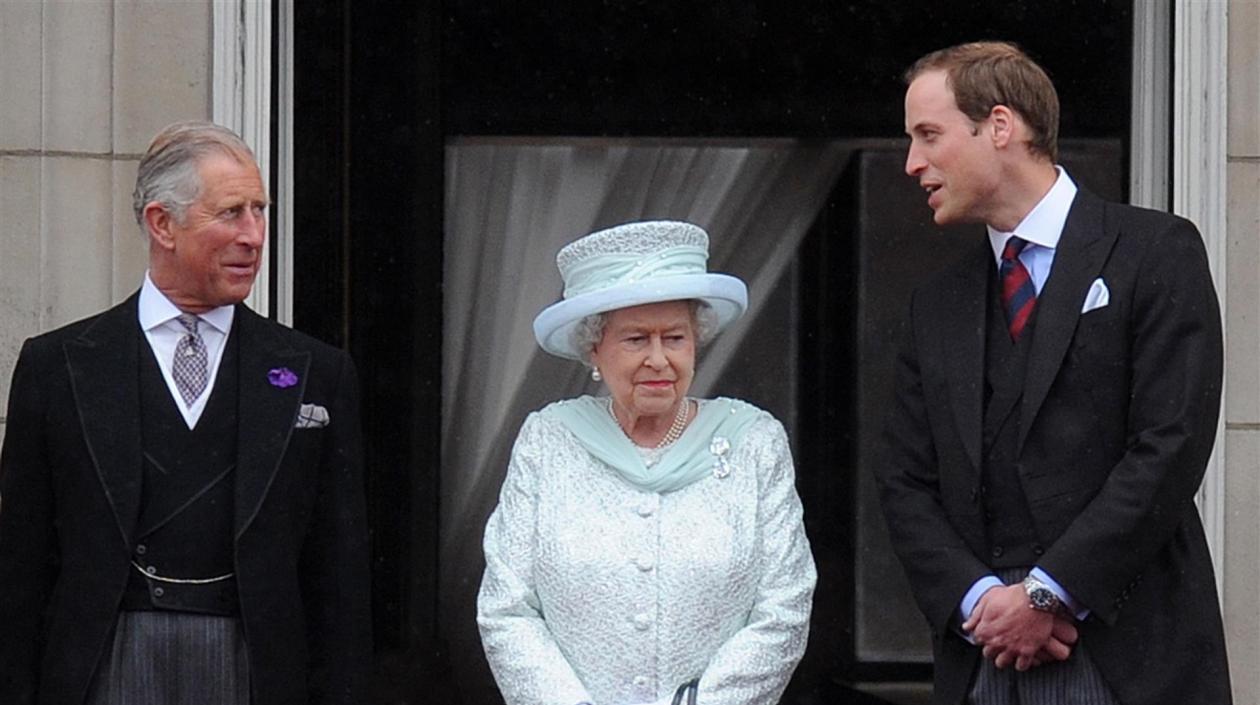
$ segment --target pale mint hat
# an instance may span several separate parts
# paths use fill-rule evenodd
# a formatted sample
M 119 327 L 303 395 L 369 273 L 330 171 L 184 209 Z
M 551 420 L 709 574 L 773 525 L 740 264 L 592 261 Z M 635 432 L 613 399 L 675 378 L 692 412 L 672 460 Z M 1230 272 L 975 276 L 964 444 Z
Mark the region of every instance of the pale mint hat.
M 646 221 L 625 224 L 592 233 L 560 249 L 556 261 L 565 285 L 562 300 L 546 308 L 535 318 L 533 327 L 538 344 L 547 352 L 564 358 L 581 359 L 580 353 L 574 346 L 572 331 L 582 319 L 591 315 L 644 304 L 678 300 L 698 299 L 707 303 L 715 313 L 718 331 L 740 317 L 747 308 L 747 286 L 734 276 L 707 272 L 708 236 L 702 228 L 689 223 L 674 221 Z

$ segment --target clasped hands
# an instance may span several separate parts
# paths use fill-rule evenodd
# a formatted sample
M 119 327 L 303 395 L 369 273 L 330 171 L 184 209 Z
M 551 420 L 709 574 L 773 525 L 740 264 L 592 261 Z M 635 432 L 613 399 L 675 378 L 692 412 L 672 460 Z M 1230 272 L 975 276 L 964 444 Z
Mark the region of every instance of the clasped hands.
M 1050 661 L 1063 661 L 1068 659 L 1078 638 L 1078 633 L 1073 619 L 1069 616 L 1032 609 L 1023 584 L 991 588 L 982 595 L 968 620 L 962 624 L 962 630 L 971 635 L 975 644 L 982 647 L 984 657 L 993 661 L 996 668 L 1002 669 L 1013 664 L 1018 671 L 1024 671 Z

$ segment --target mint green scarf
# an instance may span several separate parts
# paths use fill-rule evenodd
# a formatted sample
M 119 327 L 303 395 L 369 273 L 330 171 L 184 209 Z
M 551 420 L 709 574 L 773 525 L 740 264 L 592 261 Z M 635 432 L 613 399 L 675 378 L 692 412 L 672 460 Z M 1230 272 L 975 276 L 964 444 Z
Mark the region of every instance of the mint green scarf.
M 752 405 L 735 399 L 720 398 L 700 403 L 698 414 L 677 441 L 666 450 L 655 465 L 649 468 L 632 442 L 608 412 L 607 398 L 584 396 L 548 405 L 541 413 L 562 422 L 592 455 L 613 468 L 629 483 L 643 490 L 666 493 L 683 488 L 709 475 L 721 478 L 738 469 L 730 465 L 729 458 L 745 432 L 764 411 Z

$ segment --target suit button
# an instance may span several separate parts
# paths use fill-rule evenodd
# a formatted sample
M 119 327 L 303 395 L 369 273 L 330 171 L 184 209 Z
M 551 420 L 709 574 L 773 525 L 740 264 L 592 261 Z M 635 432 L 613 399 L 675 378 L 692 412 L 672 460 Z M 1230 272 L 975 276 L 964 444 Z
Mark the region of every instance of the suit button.
M 994 546 L 991 551 L 993 558 L 999 558 L 1003 555 L 1004 551 L 1003 546 Z
M 1043 555 L 1045 551 L 1044 547 L 1039 544 L 1034 544 L 1032 548 L 1033 553 L 1038 556 Z
M 164 595 L 164 590 L 161 586 L 153 588 L 153 596 L 160 598 Z
M 139 555 L 144 555 L 147 551 L 147 546 L 143 544 L 139 544 L 136 548 L 136 553 Z

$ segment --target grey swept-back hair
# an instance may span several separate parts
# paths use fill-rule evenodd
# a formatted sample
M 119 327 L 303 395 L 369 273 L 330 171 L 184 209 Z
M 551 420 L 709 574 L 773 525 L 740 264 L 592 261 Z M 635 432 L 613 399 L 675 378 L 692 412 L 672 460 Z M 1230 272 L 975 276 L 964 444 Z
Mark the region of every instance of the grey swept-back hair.
M 156 201 L 171 213 L 177 222 L 183 223 L 189 206 L 199 197 L 202 185 L 198 167 L 201 160 L 212 154 L 221 154 L 231 157 L 244 164 L 257 165 L 252 151 L 238 135 L 224 127 L 207 121 L 184 121 L 168 125 L 153 140 L 140 162 L 133 196 L 133 209 L 136 220 L 145 234 L 143 215 L 145 205 Z
M 608 315 L 607 313 L 599 313 L 584 317 L 572 328 L 571 339 L 574 348 L 580 353 L 582 362 L 589 364 L 591 352 L 596 344 L 602 339 Z M 689 305 L 698 348 L 707 345 L 715 337 L 718 330 L 718 315 L 705 301 L 697 299 L 686 300 Z

